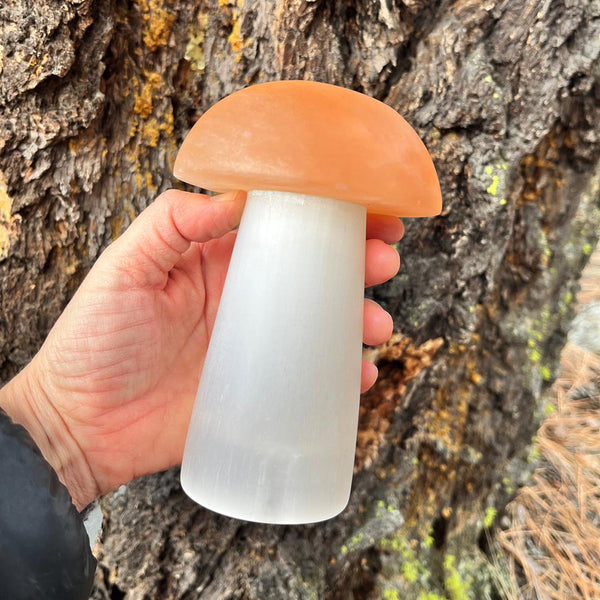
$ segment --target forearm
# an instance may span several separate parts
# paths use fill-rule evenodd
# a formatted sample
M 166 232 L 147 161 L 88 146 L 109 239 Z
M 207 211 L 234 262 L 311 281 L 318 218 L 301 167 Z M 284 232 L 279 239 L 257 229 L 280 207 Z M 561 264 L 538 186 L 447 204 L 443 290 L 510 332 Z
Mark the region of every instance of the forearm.
M 0 390 L 0 408 L 4 409 L 14 422 L 25 427 L 49 464 L 51 465 L 61 481 L 67 488 L 77 509 L 81 510 L 100 494 L 84 454 L 71 434 L 64 420 L 45 391 L 39 365 L 35 360 Z

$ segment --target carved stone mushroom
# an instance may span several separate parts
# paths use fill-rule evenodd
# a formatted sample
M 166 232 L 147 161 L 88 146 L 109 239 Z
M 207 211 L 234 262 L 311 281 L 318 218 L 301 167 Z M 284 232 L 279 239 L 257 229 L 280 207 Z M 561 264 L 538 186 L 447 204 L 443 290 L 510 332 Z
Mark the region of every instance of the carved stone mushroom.
M 435 169 L 424 144 L 403 118 L 390 107 L 365 95 L 332 85 L 303 81 L 284 81 L 254 85 L 222 99 L 200 118 L 182 144 L 173 170 L 178 179 L 212 191 L 247 190 L 248 195 L 208 351 L 187 438 L 181 476 L 183 489 L 197 502 L 220 513 L 251 521 L 294 524 L 321 521 L 337 514 L 347 505 L 352 477 L 360 394 L 366 212 L 408 217 L 437 215 L 441 208 L 441 195 Z

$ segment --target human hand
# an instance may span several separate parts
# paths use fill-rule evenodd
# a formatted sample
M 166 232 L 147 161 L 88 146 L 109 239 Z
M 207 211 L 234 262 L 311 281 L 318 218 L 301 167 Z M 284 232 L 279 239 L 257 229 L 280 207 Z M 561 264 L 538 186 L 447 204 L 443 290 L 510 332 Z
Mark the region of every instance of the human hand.
M 97 497 L 136 477 L 181 463 L 187 426 L 235 239 L 232 229 L 239 223 L 244 203 L 244 193 L 227 193 L 217 200 L 172 189 L 158 197 L 100 257 L 47 337 L 46 341 L 31 363 L 1 391 L 0 402 L 13 419 L 25 426 L 69 490 L 79 509 Z M 365 285 L 381 284 L 398 272 L 398 253 L 388 244 L 400 240 L 403 230 L 400 220 L 391 217 L 369 216 L 367 226 Z M 372 345 L 386 341 L 392 335 L 392 318 L 373 301 L 366 300 L 364 314 L 364 343 Z M 363 361 L 362 392 L 375 383 L 377 368 Z

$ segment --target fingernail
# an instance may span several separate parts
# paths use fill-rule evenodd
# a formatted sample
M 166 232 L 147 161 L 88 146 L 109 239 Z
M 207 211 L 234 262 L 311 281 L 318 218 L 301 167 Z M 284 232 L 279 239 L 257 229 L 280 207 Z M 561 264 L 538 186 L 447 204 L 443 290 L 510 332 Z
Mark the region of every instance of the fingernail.
M 241 200 L 245 198 L 247 192 L 240 190 L 235 190 L 220 194 L 212 197 L 212 200 L 220 202 L 232 202 Z

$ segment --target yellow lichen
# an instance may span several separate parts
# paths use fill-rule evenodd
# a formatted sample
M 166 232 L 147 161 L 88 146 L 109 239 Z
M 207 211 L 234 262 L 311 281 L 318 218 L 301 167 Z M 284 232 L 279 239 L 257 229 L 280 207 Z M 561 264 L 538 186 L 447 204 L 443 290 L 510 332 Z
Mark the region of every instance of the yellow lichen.
M 174 117 L 172 107 L 173 106 L 169 106 L 167 110 L 163 116 L 163 122 L 159 125 L 159 129 L 165 132 L 169 136 L 173 134 L 174 128 Z
M 241 24 L 239 20 L 235 20 L 232 31 L 228 37 L 228 41 L 234 53 L 239 54 L 243 48 L 243 40 L 241 34 Z
M 0 171 L 0 220 L 5 221 L 10 220 L 11 214 L 12 204 L 12 200 L 8 194 L 6 184 L 3 176 Z
M 208 22 L 209 18 L 207 13 L 200 13 L 197 18 L 197 23 L 193 25 L 190 29 L 188 42 L 186 46 L 184 57 L 190 64 L 191 68 L 198 73 L 202 73 L 206 66 L 204 50 L 205 33 L 208 26 Z
M 153 52 L 160 47 L 166 45 L 175 19 L 175 15 L 162 9 L 158 9 L 150 15 L 148 27 L 144 34 L 143 40 L 147 47 Z
M 482 379 L 482 378 L 481 374 L 478 373 L 474 371 L 470 373 L 470 377 L 471 381 L 475 384 L 477 384 L 481 383 Z
M 171 104 L 165 109 L 160 121 L 155 117 L 151 116 L 155 109 L 155 99 L 162 99 L 164 83 L 159 73 L 151 71 L 145 73 L 145 79 L 140 91 L 135 96 L 133 111 L 134 117 L 131 122 L 129 132 L 132 145 L 128 153 L 131 163 L 139 159 L 139 144 L 152 148 L 157 147 L 162 131 L 171 139 L 174 128 L 174 118 Z M 169 148 L 169 152 L 177 150 L 174 148 Z
M 148 72 L 146 80 L 141 89 L 140 94 L 136 94 L 134 103 L 133 112 L 140 115 L 141 118 L 146 119 L 152 114 L 153 106 L 153 96 L 162 81 L 161 76 L 155 72 Z
M 421 590 L 417 600 L 448 600 L 444 597 L 440 596 L 433 592 L 426 592 L 425 590 Z
M 483 526 L 487 529 L 491 528 L 494 522 L 498 512 L 496 508 L 491 506 L 486 508 L 485 515 L 483 521 Z
M 152 173 L 150 171 L 146 171 L 145 176 L 146 189 L 150 191 L 156 191 L 157 188 L 153 181 Z
M 143 42 L 150 51 L 154 51 L 167 44 L 176 16 L 173 11 L 164 8 L 165 2 L 158 0 L 134 0 L 137 5 L 141 8 L 143 20 Z
M 486 190 L 490 195 L 495 196 L 497 195 L 499 186 L 500 180 L 498 175 L 493 175 L 492 178 L 492 182 Z
M 12 216 L 12 200 L 8 194 L 6 183 L 2 172 L 0 172 L 0 260 L 6 257 L 13 241 L 17 234 L 16 224 L 19 218 Z
M 445 581 L 445 587 L 450 596 L 451 600 L 468 600 L 471 596 L 469 590 L 473 580 L 470 577 L 463 581 L 458 570 L 455 566 L 455 557 L 449 554 L 444 557 L 444 562 L 443 564 L 446 576 Z
M 158 122 L 155 118 L 151 118 L 141 124 L 141 135 L 142 141 L 146 146 L 153 147 L 157 146 L 160 134 L 160 126 Z
M 243 37 L 241 31 L 241 15 L 243 7 L 243 0 L 237 0 L 233 1 L 225 0 L 219 0 L 219 7 L 225 8 L 225 10 L 230 11 L 231 15 L 230 23 L 232 27 L 231 33 L 228 37 L 228 41 L 232 50 L 235 55 L 236 62 L 240 62 L 242 55 L 242 50 L 250 44 L 248 42 L 244 43 Z
M 117 239 L 123 230 L 124 226 L 124 218 L 122 214 L 115 214 L 109 219 L 111 230 L 111 238 L 113 241 Z

